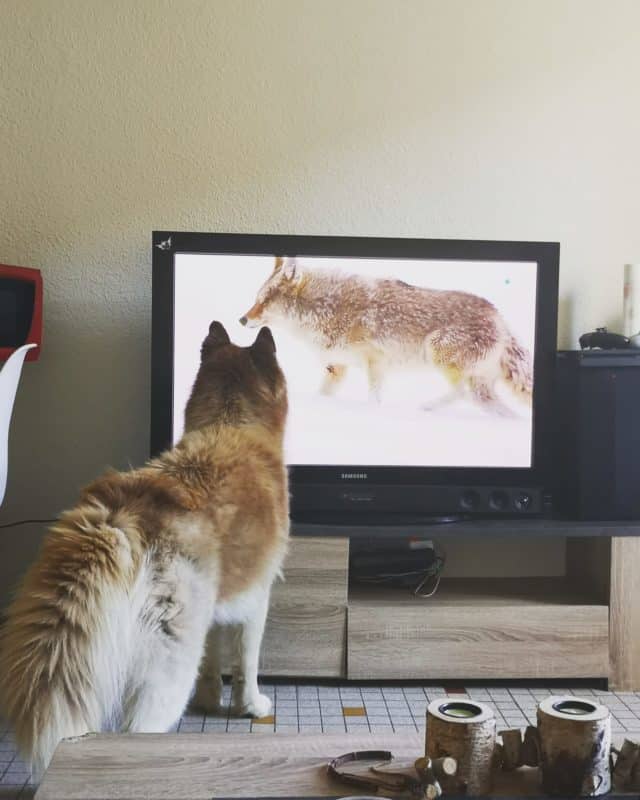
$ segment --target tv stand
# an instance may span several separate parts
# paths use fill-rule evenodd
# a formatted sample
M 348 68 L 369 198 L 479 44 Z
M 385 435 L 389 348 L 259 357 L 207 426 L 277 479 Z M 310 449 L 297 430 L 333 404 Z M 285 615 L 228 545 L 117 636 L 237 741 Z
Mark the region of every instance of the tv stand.
M 364 531 L 354 526 L 331 526 L 332 536 L 326 536 L 327 526 L 296 525 L 285 567 L 285 582 L 275 584 L 262 653 L 262 674 L 271 675 L 373 680 L 573 679 L 585 678 L 606 679 L 611 687 L 623 691 L 640 691 L 640 536 L 640 522 L 584 522 L 556 519 L 530 519 L 522 520 L 464 520 L 438 525 L 408 526 L 396 531 L 386 526 L 373 526 Z M 349 538 L 354 536 L 383 537 L 397 535 L 443 538 L 459 535 L 510 536 L 550 536 L 566 538 L 567 568 L 565 576 L 537 578 L 443 578 L 436 596 L 429 598 L 414 597 L 411 592 L 378 585 L 361 587 L 349 580 Z

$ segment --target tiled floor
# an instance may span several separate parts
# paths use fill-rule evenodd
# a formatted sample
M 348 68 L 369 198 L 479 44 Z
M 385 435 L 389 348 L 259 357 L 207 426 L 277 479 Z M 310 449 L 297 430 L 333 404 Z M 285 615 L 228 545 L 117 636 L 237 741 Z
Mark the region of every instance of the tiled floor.
M 274 715 L 262 720 L 240 719 L 228 716 L 210 716 L 191 711 L 183 716 L 176 730 L 180 732 L 309 733 L 424 730 L 426 704 L 435 698 L 454 695 L 457 699 L 467 696 L 488 704 L 495 709 L 498 728 L 524 726 L 534 722 L 537 702 L 550 694 L 571 694 L 593 698 L 611 708 L 613 732 L 640 735 L 640 693 L 614 693 L 587 686 L 500 686 L 486 685 L 453 686 L 413 684 L 377 685 L 284 683 L 263 684 L 262 691 L 273 698 Z M 10 731 L 0 721 L 0 800 L 25 800 L 33 797 L 34 789 L 29 785 L 26 767 L 17 756 Z M 225 701 L 230 700 L 230 688 L 225 686 Z

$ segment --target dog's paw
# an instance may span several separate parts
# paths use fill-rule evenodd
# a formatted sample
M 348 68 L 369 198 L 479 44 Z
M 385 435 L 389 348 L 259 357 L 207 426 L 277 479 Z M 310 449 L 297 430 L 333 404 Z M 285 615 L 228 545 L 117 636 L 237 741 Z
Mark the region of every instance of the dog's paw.
M 209 678 L 201 677 L 198 681 L 190 705 L 194 708 L 213 714 L 220 711 L 222 707 L 222 680 L 219 678 Z
M 267 716 L 271 713 L 272 707 L 272 702 L 269 697 L 262 694 L 258 694 L 241 705 L 240 714 L 243 716 L 257 717 L 259 718 Z

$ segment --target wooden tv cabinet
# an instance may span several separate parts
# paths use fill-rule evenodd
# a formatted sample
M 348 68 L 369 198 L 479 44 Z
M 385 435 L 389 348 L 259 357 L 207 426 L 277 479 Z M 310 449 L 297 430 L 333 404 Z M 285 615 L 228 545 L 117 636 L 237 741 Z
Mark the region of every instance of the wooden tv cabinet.
M 540 535 L 566 537 L 567 574 L 558 578 L 443 579 L 436 596 L 424 600 L 407 592 L 381 587 L 363 589 L 349 582 L 349 537 L 354 529 L 340 528 L 335 536 L 322 536 L 319 526 L 301 526 L 295 529 L 284 571 L 286 580 L 275 584 L 263 647 L 261 669 L 263 675 L 367 680 L 560 679 L 594 678 L 607 679 L 611 688 L 622 691 L 640 690 L 640 523 L 600 523 L 532 520 L 503 522 L 463 522 L 425 527 L 419 534 L 442 540 L 454 535 L 521 536 Z

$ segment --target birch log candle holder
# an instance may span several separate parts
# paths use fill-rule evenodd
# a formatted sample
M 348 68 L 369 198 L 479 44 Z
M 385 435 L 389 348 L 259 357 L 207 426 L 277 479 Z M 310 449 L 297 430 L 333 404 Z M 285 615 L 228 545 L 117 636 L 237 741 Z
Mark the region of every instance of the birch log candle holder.
M 447 756 L 456 760 L 457 764 L 456 781 L 461 790 L 470 795 L 480 795 L 488 793 L 491 787 L 492 760 L 495 747 L 496 723 L 493 711 L 486 705 L 473 701 L 451 701 L 447 699 L 439 699 L 431 702 L 427 708 L 426 731 L 426 756 L 434 760 Z
M 537 714 L 537 722 L 540 750 L 540 765 L 543 790 L 551 795 L 590 796 L 605 794 L 611 787 L 610 761 L 611 735 L 611 717 L 609 709 L 592 701 L 571 696 L 552 696 L 539 703 Z

